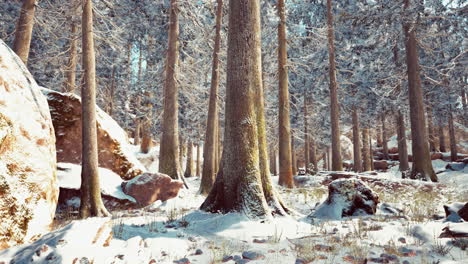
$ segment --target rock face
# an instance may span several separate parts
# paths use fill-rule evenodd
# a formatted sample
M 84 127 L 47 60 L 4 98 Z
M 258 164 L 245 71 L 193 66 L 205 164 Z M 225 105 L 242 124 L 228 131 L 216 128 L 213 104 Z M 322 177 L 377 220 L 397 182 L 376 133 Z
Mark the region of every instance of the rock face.
M 463 219 L 468 222 L 468 203 L 467 203 L 458 211 L 458 215 Z
M 374 162 L 374 166 L 375 170 L 387 170 L 389 167 L 389 165 L 387 161 L 383 160 L 375 160 Z
M 341 179 L 332 181 L 328 187 L 329 193 L 327 200 L 319 206 L 311 216 L 319 218 L 340 219 L 347 216 L 370 215 L 375 214 L 379 199 L 376 193 L 373 192 L 363 181 L 353 178 L 348 179 Z
M 53 219 L 58 197 L 58 188 L 56 176 L 56 162 L 54 130 L 46 99 L 42 94 L 39 87 L 20 59 L 4 42 L 0 40 L 0 220 L 0 250 L 21 243 L 28 242 L 48 231 Z
M 140 206 L 146 206 L 151 204 L 158 200 L 165 201 L 172 198 L 176 197 L 180 188 L 184 185 L 182 181 L 172 180 L 168 175 L 156 173 L 156 174 L 149 173 L 145 173 L 129 181 L 122 183 L 122 189 L 124 193 L 134 198 Z
M 71 93 L 62 93 L 42 88 L 42 92 L 46 95 L 49 104 L 56 137 L 57 158 L 58 162 L 81 164 L 81 152 L 82 148 L 81 143 L 81 98 Z M 118 174 L 124 179 L 129 180 L 142 173 L 145 169 L 128 148 L 128 138 L 125 132 L 112 118 L 99 108 L 97 108 L 97 122 L 99 157 L 99 167 L 107 168 Z

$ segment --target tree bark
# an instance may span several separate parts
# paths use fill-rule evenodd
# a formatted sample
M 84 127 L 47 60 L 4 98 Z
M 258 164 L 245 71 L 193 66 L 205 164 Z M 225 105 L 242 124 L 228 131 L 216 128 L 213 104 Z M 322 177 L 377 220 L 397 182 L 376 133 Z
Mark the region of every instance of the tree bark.
M 353 168 L 355 172 L 362 172 L 362 162 L 361 147 L 361 143 L 360 145 L 361 140 L 359 130 L 360 132 L 359 122 L 358 111 L 356 107 L 353 107 L 352 117 L 353 127 L 353 148 L 354 164 Z
M 207 195 L 211 189 L 214 183 L 216 174 L 216 164 L 217 160 L 216 153 L 216 146 L 218 110 L 217 107 L 219 80 L 219 53 L 221 42 L 222 11 L 223 4 L 222 0 L 217 0 L 216 19 L 216 25 L 214 45 L 212 67 L 209 104 L 204 146 L 203 157 L 204 155 L 202 176 L 200 190 L 200 194 Z
M 362 130 L 362 157 L 363 171 L 371 171 L 371 160 L 369 150 L 370 152 L 369 143 L 368 145 L 369 139 L 369 129 L 365 127 Z
M 385 160 L 387 160 L 389 159 L 388 148 L 387 131 L 386 131 L 387 129 L 385 123 L 385 114 L 383 113 L 381 117 L 382 125 L 382 141 L 383 155 Z
M 278 40 L 279 44 L 278 51 L 278 61 L 279 83 L 278 95 L 279 99 L 279 184 L 285 187 L 292 188 L 293 186 L 293 180 L 291 142 L 290 122 L 289 111 L 288 71 L 287 68 L 287 50 L 286 27 L 285 5 L 283 0 L 278 0 L 277 8 L 280 21 L 278 25 Z
M 376 128 L 377 132 L 376 133 L 376 141 L 377 147 L 382 147 L 383 145 L 382 134 L 382 130 L 380 125 L 377 125 Z
M 160 149 L 159 172 L 166 174 L 175 179 L 179 179 L 182 178 L 178 152 L 179 145 L 178 134 L 178 99 L 177 72 L 179 52 L 178 49 L 179 44 L 178 37 L 179 33 L 178 10 L 178 0 L 171 0 L 169 23 L 168 42 L 168 47 L 166 61 L 165 74 L 166 72 L 164 87 L 164 108 L 162 124 L 162 132 Z
M 140 145 L 141 133 L 140 133 L 141 128 L 140 115 L 139 111 L 141 104 L 141 97 L 142 96 L 138 95 L 136 100 L 135 111 L 136 109 L 135 123 L 134 142 L 135 145 Z
M 307 171 L 308 171 L 310 160 L 310 148 L 308 130 L 308 118 L 307 99 L 307 93 L 305 88 L 304 91 L 304 132 L 305 136 L 304 145 L 304 166 L 306 170 Z
M 270 169 L 271 167 L 271 172 L 273 175 L 277 175 L 278 174 L 277 167 L 277 159 L 276 152 L 278 152 L 274 149 L 272 149 L 271 154 L 271 164 Z
M 229 19 L 227 77 L 225 117 L 224 144 L 222 158 L 222 164 L 214 185 L 207 198 L 200 209 L 212 212 L 221 212 L 225 213 L 233 211 L 240 212 L 252 218 L 262 218 L 270 216 L 275 213 L 275 208 L 271 207 L 267 197 L 268 187 L 263 181 L 260 166 L 260 140 L 259 133 L 265 133 L 258 127 L 259 117 L 259 110 L 256 106 L 257 101 L 258 89 L 262 89 L 261 71 L 260 7 L 258 0 L 230 0 L 229 5 Z
M 415 179 L 419 178 L 425 180 L 429 179 L 434 182 L 437 182 L 437 177 L 433 169 L 430 156 L 427 132 L 424 114 L 424 108 L 422 90 L 419 69 L 420 68 L 417 48 L 416 31 L 416 24 L 409 22 L 403 24 L 403 29 L 405 36 L 405 43 L 408 83 L 411 127 L 412 139 L 412 143 L 413 163 L 410 178 Z M 408 9 L 410 5 L 410 0 L 404 0 L 404 5 L 405 9 Z
M 432 112 L 432 108 L 429 102 L 428 103 L 426 110 L 427 108 L 427 124 L 428 132 L 429 144 L 429 148 L 431 152 L 435 152 L 437 151 L 436 142 L 434 134 L 433 117 Z
M 184 155 L 185 157 L 186 146 L 185 142 L 182 136 L 180 136 L 179 139 L 179 149 L 178 153 L 179 155 L 179 159 L 181 171 L 182 174 L 184 172 L 183 169 L 184 168 L 183 163 Z
M 78 40 L 76 35 L 78 26 L 77 27 L 76 23 L 72 22 L 71 26 L 71 30 L 69 44 L 70 45 L 69 50 L 69 56 L 68 61 L 65 72 L 65 78 L 64 91 L 67 92 L 74 93 L 76 85 L 76 73 L 77 59 L 78 61 L 77 54 L 77 44 Z
M 197 177 L 201 177 L 201 150 L 200 143 L 197 143 L 196 146 L 197 155 L 196 158 L 196 175 Z
M 294 133 L 295 132 L 291 131 L 291 155 L 292 173 L 293 175 L 297 175 L 297 163 L 295 150 L 294 143 Z
M 449 121 L 448 119 L 449 126 L 449 130 L 450 146 L 451 161 L 455 161 L 458 159 L 457 154 L 457 145 L 455 132 L 453 114 L 450 106 L 449 109 Z
M 438 126 L 439 144 L 439 148 L 441 152 L 447 152 L 446 143 L 446 141 L 444 131 L 444 126 L 443 124 L 439 124 Z
M 317 172 L 318 170 L 318 164 L 316 152 L 316 146 L 315 139 L 312 137 L 310 137 L 310 151 L 309 158 L 310 156 L 310 161 L 312 164 L 314 168 L 313 169 L 314 172 Z
M 96 118 L 96 83 L 95 78 L 96 74 L 95 63 L 95 56 L 93 34 L 93 21 L 92 0 L 85 0 L 83 3 L 82 26 L 82 38 L 83 56 L 82 60 L 84 72 L 84 80 L 81 93 L 82 99 L 82 160 L 81 183 L 81 194 L 80 217 L 85 218 L 92 216 L 109 216 L 110 214 L 106 209 L 101 198 L 101 193 L 98 170 L 98 148 Z
M 372 129 L 369 128 L 369 153 L 370 165 L 371 171 L 374 171 L 375 167 L 374 169 L 374 159 L 373 155 L 372 138 Z
M 342 171 L 343 167 L 341 153 L 340 137 L 339 116 L 339 108 L 337 91 L 338 87 L 336 77 L 335 47 L 334 42 L 334 28 L 333 23 L 332 4 L 332 0 L 327 0 L 327 13 L 328 41 L 329 63 L 329 77 L 330 81 L 329 85 L 330 93 L 331 124 L 332 148 L 332 171 Z
M 37 0 L 24 0 L 21 8 L 19 20 L 18 21 L 16 27 L 15 37 L 13 45 L 13 51 L 18 55 L 25 65 L 27 65 L 28 60 L 34 22 L 35 6 Z
M 186 169 L 184 175 L 186 177 L 191 177 L 195 176 L 195 169 L 193 159 L 193 144 L 189 139 L 187 146 L 187 158 Z
M 115 63 L 112 68 L 111 79 L 110 89 L 109 94 L 108 111 L 107 109 L 108 114 L 112 117 L 113 113 L 115 96 L 116 79 L 115 76 L 116 68 Z
M 407 178 L 409 171 L 408 154 L 407 150 L 406 135 L 406 131 L 403 113 L 399 109 L 396 117 L 397 129 L 398 150 L 399 154 L 399 170 L 400 170 L 402 174 L 402 178 Z

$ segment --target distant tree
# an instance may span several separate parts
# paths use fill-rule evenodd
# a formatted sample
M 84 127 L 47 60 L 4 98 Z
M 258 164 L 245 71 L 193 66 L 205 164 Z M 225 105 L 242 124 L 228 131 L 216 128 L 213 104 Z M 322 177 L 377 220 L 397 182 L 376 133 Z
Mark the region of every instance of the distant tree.
M 334 41 L 335 38 L 334 33 L 333 19 L 332 4 L 332 0 L 327 0 L 327 14 L 328 40 L 329 62 L 329 78 L 330 100 L 330 109 L 332 132 L 332 171 L 342 171 L 343 167 L 341 153 L 340 139 L 341 135 L 340 133 L 339 118 L 339 111 L 338 96 L 337 92 L 338 86 L 336 78 L 335 46 Z
M 285 5 L 284 0 L 278 0 L 277 6 L 279 19 L 278 30 L 278 70 L 279 86 L 278 90 L 279 110 L 279 122 L 278 126 L 279 134 L 279 184 L 286 187 L 292 188 L 294 186 L 292 174 L 293 175 L 292 153 L 291 146 L 291 132 L 289 110 L 288 74 L 287 55 L 286 23 Z
M 32 37 L 32 33 L 34 24 L 34 16 L 35 10 L 36 0 L 24 0 L 21 8 L 20 15 L 17 23 L 13 48 L 15 52 L 21 59 L 26 66 L 28 61 L 30 46 Z
M 86 218 L 90 216 L 106 216 L 110 215 L 104 205 L 101 197 L 101 193 L 98 169 L 98 148 L 97 135 L 96 112 L 96 87 L 95 74 L 96 76 L 95 61 L 94 41 L 93 32 L 93 9 L 91 0 L 85 0 L 83 3 L 82 26 L 82 45 L 83 49 L 82 60 L 84 72 L 84 77 L 81 94 L 82 96 L 82 161 L 81 184 L 81 197 L 80 214 L 81 218 Z
M 178 100 L 177 72 L 179 53 L 179 42 L 178 37 L 179 33 L 178 10 L 178 0 L 171 0 L 169 26 L 168 46 L 165 71 L 164 96 L 164 108 L 162 124 L 162 134 L 160 142 L 159 172 L 166 174 L 175 179 L 179 179 L 182 178 L 178 152 L 179 148 L 178 121 Z
M 353 110 L 352 114 L 353 132 L 353 149 L 354 163 L 353 170 L 356 172 L 362 172 L 362 164 L 361 147 L 359 120 L 358 111 L 356 107 L 354 107 Z

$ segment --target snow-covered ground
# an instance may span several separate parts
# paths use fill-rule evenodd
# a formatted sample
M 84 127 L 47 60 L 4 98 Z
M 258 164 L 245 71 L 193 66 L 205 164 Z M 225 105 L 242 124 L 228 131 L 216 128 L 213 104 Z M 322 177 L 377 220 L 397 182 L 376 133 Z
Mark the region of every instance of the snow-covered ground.
M 321 263 L 361 263 L 365 257 L 368 263 L 468 263 L 468 251 L 459 247 L 468 244 L 468 239 L 437 238 L 447 224 L 453 229 L 466 229 L 466 223 L 449 223 L 444 220 L 443 205 L 455 202 L 467 202 L 468 171 L 445 171 L 446 161 L 436 160 L 434 166 L 440 180 L 440 184 L 401 179 L 396 166 L 384 173 L 364 176 L 377 181 L 368 185 L 379 194 L 380 202 L 376 216 L 352 217 L 339 220 L 321 220 L 307 217 L 318 204 L 326 199 L 328 190 L 321 183 L 328 177 L 326 173 L 308 177 L 304 183 L 293 190 L 278 188 L 287 205 L 296 211 L 295 217 L 283 217 L 266 220 L 252 220 L 238 214 L 212 214 L 197 210 L 205 198 L 197 193 L 201 179 L 197 177 L 187 178 L 189 189 L 181 190 L 178 197 L 163 203 L 159 201 L 148 207 L 142 209 L 113 212 L 113 218 L 93 218 L 86 220 L 75 220 L 64 227 L 48 234 L 33 244 L 19 246 L 0 252 L 0 263 L 108 263 L 243 263 L 247 263 L 248 258 L 254 259 L 248 263 Z M 76 187 L 80 182 L 66 182 L 71 187 Z M 391 208 L 399 213 L 391 214 L 384 208 Z M 115 186 L 106 191 L 112 194 L 115 190 Z M 276 184 L 279 177 L 273 177 Z

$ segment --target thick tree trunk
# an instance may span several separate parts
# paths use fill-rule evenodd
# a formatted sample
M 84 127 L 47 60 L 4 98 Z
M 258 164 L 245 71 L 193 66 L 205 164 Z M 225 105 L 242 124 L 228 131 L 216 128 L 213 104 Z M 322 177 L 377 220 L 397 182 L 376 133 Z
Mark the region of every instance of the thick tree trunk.
M 353 107 L 352 119 L 353 125 L 353 146 L 354 164 L 353 168 L 355 172 L 362 172 L 362 163 L 361 146 L 360 141 L 361 143 L 360 133 L 358 111 L 356 107 Z
M 380 125 L 377 125 L 376 128 L 377 132 L 376 133 L 376 141 L 377 147 L 382 147 L 383 145 L 382 134 L 382 130 Z
M 178 49 L 179 44 L 178 37 L 179 33 L 178 8 L 177 0 L 171 0 L 169 23 L 168 44 L 165 72 L 164 95 L 164 108 L 162 124 L 162 136 L 160 142 L 160 149 L 159 172 L 166 174 L 175 179 L 182 178 L 178 152 L 179 145 L 178 134 L 178 103 L 177 68 L 179 54 Z
M 449 112 L 449 119 L 448 121 L 449 125 L 449 129 L 450 147 L 451 159 L 452 161 L 456 161 L 458 159 L 457 154 L 457 144 L 455 132 L 453 115 L 450 107 Z
M 369 142 L 369 129 L 366 127 L 365 126 L 362 130 L 362 157 L 363 171 L 371 171 L 371 155 L 369 152 L 370 150 L 368 142 Z
M 81 93 L 82 99 L 82 161 L 81 184 L 81 194 L 80 217 L 85 218 L 92 216 L 108 216 L 110 215 L 106 209 L 101 198 L 101 193 L 98 170 L 98 149 L 96 119 L 96 85 L 95 78 L 96 74 L 95 65 L 95 56 L 93 34 L 93 27 L 92 4 L 92 0 L 83 1 L 82 28 L 82 38 L 83 56 L 82 60 L 84 72 L 84 80 Z
M 191 177 L 195 176 L 195 170 L 193 158 L 193 143 L 189 140 L 187 144 L 187 158 L 186 167 L 184 175 L 186 177 Z
M 330 81 L 329 85 L 330 93 L 331 124 L 332 150 L 332 171 L 342 171 L 343 167 L 341 153 L 340 138 L 339 115 L 339 111 L 338 96 L 337 91 L 338 87 L 336 77 L 335 47 L 334 42 L 334 28 L 333 23 L 332 4 L 332 0 L 327 0 L 327 13 L 328 41 L 329 63 L 329 77 Z
M 78 57 L 77 56 L 77 41 L 78 43 L 77 34 L 77 29 L 78 27 L 76 23 L 72 22 L 71 26 L 71 30 L 69 42 L 69 56 L 67 65 L 65 71 L 65 78 L 64 91 L 67 92 L 74 93 L 74 92 L 76 85 L 76 69 Z
M 279 40 L 278 54 L 279 90 L 278 88 L 279 96 L 279 175 L 279 184 L 285 187 L 292 188 L 293 186 L 293 180 L 291 144 L 290 120 L 289 113 L 289 95 L 288 86 L 287 53 L 286 24 L 285 7 L 284 0 L 278 0 L 277 8 L 280 21 L 278 25 L 278 42 Z
M 20 16 L 18 21 L 16 27 L 15 37 L 13 45 L 13 51 L 18 55 L 25 65 L 27 65 L 28 60 L 34 22 L 34 17 L 36 0 L 23 0 L 23 4 L 20 12 Z
M 200 193 L 206 195 L 209 193 L 214 183 L 216 174 L 216 164 L 217 160 L 216 153 L 217 150 L 216 145 L 218 118 L 217 102 L 219 82 L 219 53 L 221 42 L 222 11 L 223 4 L 222 0 L 217 0 L 216 19 L 216 26 L 213 55 L 212 69 L 210 91 L 210 95 L 208 113 L 208 117 L 205 136 L 204 148 L 203 157 L 204 155 L 203 165 L 203 169 L 200 189 Z
M 403 113 L 399 109 L 396 117 L 397 129 L 398 150 L 399 156 L 399 170 L 400 170 L 402 174 L 402 178 L 407 178 L 409 171 L 408 154 L 407 150 L 406 137 L 406 131 Z
M 309 167 L 310 160 L 309 151 L 310 153 L 310 148 L 308 130 L 308 120 L 307 102 L 308 104 L 307 97 L 307 93 L 305 89 L 304 90 L 304 132 L 305 136 L 304 145 L 304 166 L 306 170 L 307 171 Z
M 202 210 L 213 212 L 226 212 L 237 211 L 243 213 L 252 218 L 261 217 L 267 217 L 275 213 L 275 209 L 268 200 L 268 186 L 263 180 L 270 181 L 269 177 L 264 180 L 260 167 L 260 140 L 259 133 L 265 133 L 257 126 L 261 119 L 258 115 L 259 111 L 258 103 L 258 89 L 262 89 L 261 72 L 261 58 L 260 17 L 259 0 L 231 0 L 229 4 L 229 18 L 227 78 L 225 117 L 224 144 L 221 167 L 212 190 L 201 207 Z M 254 122 L 245 122 L 245 120 L 254 120 Z
M 432 112 L 432 108 L 430 105 L 430 103 L 428 103 L 427 108 L 427 124 L 428 132 L 429 144 L 429 148 L 431 152 L 435 152 L 437 151 L 436 142 L 434 134 L 433 117 Z
M 443 124 L 439 124 L 438 126 L 439 144 L 439 148 L 441 152 L 447 152 L 446 142 L 444 130 L 444 126 Z
M 408 83 L 411 127 L 412 139 L 412 148 L 413 160 L 412 171 L 410 176 L 413 180 L 417 178 L 437 182 L 437 177 L 433 169 L 430 156 L 427 132 L 425 121 L 423 99 L 419 68 L 420 68 L 417 48 L 416 31 L 416 26 L 414 23 L 406 22 L 403 26 L 405 37 L 405 43 Z M 404 5 L 405 9 L 408 9 L 410 5 L 410 0 L 404 0 Z
M 382 144 L 384 159 L 387 160 L 389 159 L 388 148 L 387 131 L 385 130 L 387 130 L 385 122 L 385 116 L 383 113 L 381 117 L 382 125 Z

